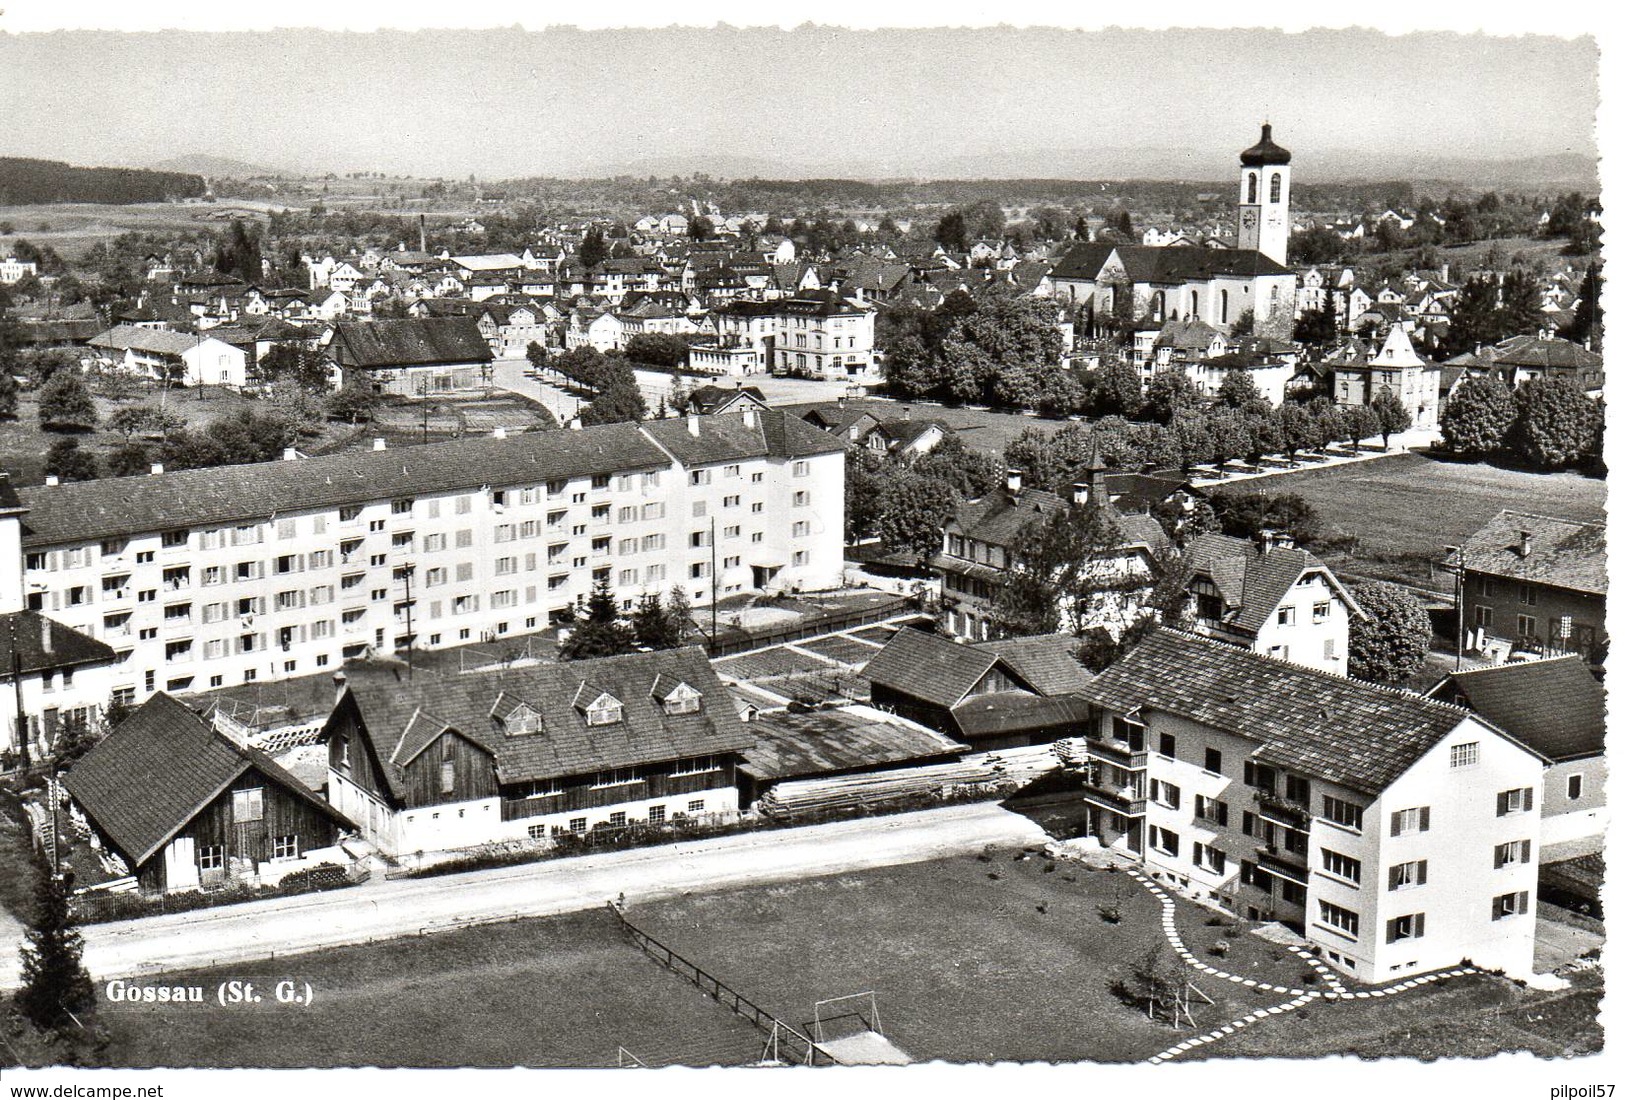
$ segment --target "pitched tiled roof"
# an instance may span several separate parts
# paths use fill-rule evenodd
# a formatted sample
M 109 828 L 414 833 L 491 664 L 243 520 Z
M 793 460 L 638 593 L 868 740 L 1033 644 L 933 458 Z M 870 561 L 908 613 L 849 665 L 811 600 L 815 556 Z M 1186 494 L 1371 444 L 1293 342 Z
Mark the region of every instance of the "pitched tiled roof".
M 472 316 L 394 319 L 378 321 L 336 323 L 329 347 L 341 366 L 361 369 L 388 369 L 401 367 L 490 361 L 494 357 Z
M 956 512 L 953 520 L 967 537 L 993 545 L 1012 548 L 1020 541 L 1029 523 L 1043 519 L 1060 509 L 1074 507 L 1071 503 L 1058 495 L 1042 489 L 1025 489 L 1015 498 L 1002 487 L 981 498 L 963 503 Z M 1156 520 L 1143 513 L 1119 514 L 1116 518 L 1122 533 L 1124 547 L 1142 546 L 1152 550 L 1166 545 L 1168 537 Z
M 1060 260 L 1051 275 L 1055 279 L 1096 280 L 1108 258 L 1115 253 L 1123 263 L 1125 274 L 1131 282 L 1173 284 L 1188 281 L 1202 281 L 1222 276 L 1290 275 L 1292 270 L 1257 251 L 1221 248 L 1167 248 L 1138 245 L 1114 245 L 1107 241 L 1075 244 Z
M 142 864 L 226 787 L 252 766 L 290 795 L 302 799 L 348 829 L 352 825 L 324 801 L 311 794 L 299 780 L 265 755 L 232 742 L 175 699 L 160 692 L 139 708 L 69 771 L 65 781 L 70 794 L 106 837 L 135 864 Z
M 89 339 L 90 346 L 120 351 L 128 349 L 160 355 L 179 356 L 198 347 L 205 337 L 194 334 L 129 325 L 119 325 Z
M 981 648 L 960 644 L 942 636 L 910 628 L 897 631 L 868 663 L 861 673 L 873 683 L 892 688 L 929 703 L 950 707 L 961 701 L 999 660 L 999 654 Z
M 1539 369 L 1558 368 L 1595 368 L 1603 366 L 1603 357 L 1569 340 L 1525 335 L 1511 338 L 1484 350 L 1484 357 L 1492 360 L 1497 366 L 1513 366 Z
M 399 791 L 405 764 L 444 730 L 455 730 L 493 755 L 501 783 L 592 774 L 602 770 L 744 751 L 753 741 L 738 717 L 732 700 L 698 646 L 678 649 L 444 677 L 415 684 L 375 681 L 350 685 L 346 690 L 359 709 L 365 730 L 392 790 Z M 539 731 L 509 734 L 492 715 L 493 705 L 503 693 L 524 699 L 542 716 Z M 699 692 L 702 702 L 699 712 L 668 716 L 652 694 L 657 681 L 682 681 Z M 589 701 L 606 692 L 623 705 L 621 722 L 592 727 L 574 703 L 579 694 Z
M 117 654 L 104 642 L 31 611 L 0 614 L 0 676 L 9 676 L 13 668 L 13 646 L 14 642 L 20 670 L 25 673 L 111 663 Z
M 533 485 L 552 480 L 667 466 L 671 460 L 634 425 L 629 423 L 523 434 L 505 438 L 479 437 L 379 451 L 346 452 L 297 460 L 228 466 L 24 488 L 18 497 L 30 511 L 24 522 L 24 545 L 44 546 L 190 526 L 221 525 L 371 500 L 490 486 L 500 488 Z
M 1077 659 L 1079 640 L 1067 634 L 1048 634 L 995 640 L 975 644 L 975 648 L 995 653 L 1016 673 L 1042 695 L 1052 696 L 1074 693 L 1082 690 L 1094 677 Z
M 642 426 L 647 435 L 686 466 L 698 466 L 760 456 L 801 457 L 845 451 L 843 442 L 778 409 L 755 409 L 751 418 L 731 412 L 698 419 L 699 435 L 694 434 L 687 419 L 683 417 L 646 422 Z
M 1604 750 L 1605 716 L 1605 691 L 1579 655 L 1454 672 L 1430 692 L 1431 696 L 1466 706 L 1549 759 L 1559 761 L 1601 754 Z
M 1259 760 L 1373 795 L 1382 791 L 1460 724 L 1475 718 L 1463 709 L 1397 689 L 1384 688 L 1286 662 L 1167 628 L 1160 628 L 1093 680 L 1082 694 L 1090 700 L 1119 714 L 1143 708 L 1181 716 L 1259 743 Z
M 1168 347 L 1188 351 L 1205 352 L 1220 334 L 1217 329 L 1203 321 L 1198 320 L 1168 321 L 1163 325 L 1155 341 L 1155 347 Z
M 1002 691 L 971 696 L 952 708 L 954 722 L 963 737 L 971 737 L 1046 729 L 1064 725 L 1076 725 L 1081 733 L 1089 719 L 1090 707 L 1086 700 L 1072 696 L 1049 697 L 1016 691 Z
M 757 779 L 766 780 L 836 774 L 886 765 L 918 764 L 956 758 L 969 747 L 925 727 L 899 720 L 885 721 L 873 713 L 845 708 L 799 714 L 784 712 L 762 714 L 746 727 L 756 741 L 746 752 L 742 769 Z
M 1602 595 L 1607 587 L 1604 525 L 1570 521 L 1530 513 L 1503 510 L 1467 541 L 1458 557 L 1467 570 L 1520 581 L 1532 582 Z M 1522 554 L 1524 532 L 1529 534 L 1527 555 Z
M 1186 551 L 1186 562 L 1195 575 L 1207 577 L 1222 591 L 1226 604 L 1225 624 L 1255 635 L 1264 625 L 1305 571 L 1322 570 L 1333 587 L 1349 606 L 1352 615 L 1363 615 L 1355 601 L 1320 559 L 1301 549 L 1276 546 L 1263 553 L 1250 541 L 1210 532 L 1192 540 Z

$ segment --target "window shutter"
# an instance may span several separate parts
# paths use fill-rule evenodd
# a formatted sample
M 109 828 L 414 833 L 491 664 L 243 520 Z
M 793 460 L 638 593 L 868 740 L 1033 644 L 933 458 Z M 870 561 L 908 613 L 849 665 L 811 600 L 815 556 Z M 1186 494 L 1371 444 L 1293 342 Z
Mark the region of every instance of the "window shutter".
M 1391 836 L 1396 836 L 1400 835 L 1401 829 L 1401 813 L 1395 810 L 1391 815 Z
M 1398 918 L 1388 920 L 1386 924 L 1386 942 L 1390 944 L 1395 943 L 1397 936 Z
M 1527 864 L 1531 858 L 1531 841 L 1526 839 L 1521 842 L 1520 848 L 1521 852 L 1520 862 Z
M 1425 925 L 1425 914 L 1419 913 L 1414 915 L 1413 922 L 1413 938 L 1420 938 L 1424 935 Z
M 1244 763 L 1244 784 L 1250 786 L 1254 786 L 1256 777 L 1255 770 L 1255 766 L 1253 760 L 1246 760 Z
M 1221 801 L 1214 804 L 1217 811 L 1217 821 L 1220 826 L 1224 827 L 1228 827 L 1228 807 L 1227 803 Z
M 1509 805 L 1509 794 L 1512 792 L 1503 791 L 1498 793 L 1497 798 L 1497 807 L 1496 812 L 1497 816 L 1504 816 L 1508 813 Z
M 1505 845 L 1497 845 L 1493 850 L 1493 869 L 1499 869 L 1504 865 L 1506 861 L 1505 857 L 1506 849 Z
M 1427 860 L 1422 860 L 1417 863 L 1417 885 L 1425 885 L 1427 880 Z
M 1502 915 L 1500 904 L 1500 898 L 1492 899 L 1491 910 L 1491 920 L 1494 921 L 1500 919 Z
M 1429 807 L 1424 806 L 1420 810 L 1420 815 L 1419 831 L 1426 832 L 1429 828 Z
M 1525 811 L 1532 811 L 1533 807 L 1533 787 L 1523 789 L 1523 796 L 1522 809 Z
M 1517 896 L 1517 912 L 1521 915 L 1527 914 L 1528 910 L 1528 891 L 1520 891 Z
M 1388 883 L 1388 889 L 1391 891 L 1398 889 L 1401 879 L 1401 866 L 1396 865 L 1389 868 Z

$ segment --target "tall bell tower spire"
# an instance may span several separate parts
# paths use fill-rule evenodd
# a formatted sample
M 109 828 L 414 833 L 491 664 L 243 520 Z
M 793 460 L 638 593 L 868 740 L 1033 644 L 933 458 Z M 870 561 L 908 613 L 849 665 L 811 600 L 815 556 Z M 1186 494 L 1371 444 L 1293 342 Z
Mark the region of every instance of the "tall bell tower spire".
M 1256 250 L 1284 265 L 1291 228 L 1289 211 L 1290 189 L 1290 152 L 1273 141 L 1270 122 L 1265 121 L 1259 142 L 1240 154 L 1241 171 L 1238 213 L 1238 248 L 1246 250 Z

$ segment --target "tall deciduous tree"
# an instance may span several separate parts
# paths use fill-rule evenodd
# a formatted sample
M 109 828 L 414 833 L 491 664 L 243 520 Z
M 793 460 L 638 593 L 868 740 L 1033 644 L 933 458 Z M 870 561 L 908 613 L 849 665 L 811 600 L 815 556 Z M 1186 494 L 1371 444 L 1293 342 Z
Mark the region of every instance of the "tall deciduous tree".
M 1170 424 L 1179 416 L 1201 406 L 1201 397 L 1195 385 L 1182 369 L 1158 371 L 1146 386 L 1141 414 L 1161 424 Z
M 87 430 L 95 427 L 98 421 L 98 414 L 90 391 L 77 371 L 59 371 L 52 376 L 39 393 L 38 412 L 40 422 L 47 430 L 58 431 Z
M 903 554 L 922 561 L 941 548 L 943 528 L 954 513 L 959 501 L 952 487 L 945 482 L 905 468 L 885 485 L 881 495 L 880 513 L 876 521 L 876 533 L 887 552 Z
M 589 269 L 598 267 L 609 255 L 609 248 L 602 229 L 593 225 L 585 232 L 579 251 L 579 257 L 583 266 Z
M 1409 411 L 1396 395 L 1388 387 L 1383 387 L 1372 400 L 1370 408 L 1376 415 L 1384 449 L 1388 449 L 1391 435 L 1403 433 L 1412 427 L 1412 417 Z
M 1375 682 L 1393 684 L 1406 680 L 1423 666 L 1431 645 L 1432 627 L 1425 607 L 1404 588 L 1385 582 L 1371 582 L 1354 586 L 1351 593 L 1366 615 L 1352 618 L 1349 630 L 1349 672 L 1351 676 Z
M 1600 413 L 1596 403 L 1567 378 L 1536 378 L 1524 383 L 1514 394 L 1516 415 L 1507 436 L 1507 448 L 1521 461 L 1540 469 L 1557 469 L 1577 463 L 1590 449 Z
M 94 480 L 101 475 L 95 454 L 81 448 L 78 438 L 64 437 L 52 441 L 45 455 L 44 472 L 49 476 L 57 476 L 62 482 Z
M 1445 404 L 1440 417 L 1440 428 L 1444 443 L 1451 451 L 1468 457 L 1485 458 L 1500 452 L 1506 443 L 1508 433 L 1517 415 L 1511 391 L 1493 376 L 1463 379 Z

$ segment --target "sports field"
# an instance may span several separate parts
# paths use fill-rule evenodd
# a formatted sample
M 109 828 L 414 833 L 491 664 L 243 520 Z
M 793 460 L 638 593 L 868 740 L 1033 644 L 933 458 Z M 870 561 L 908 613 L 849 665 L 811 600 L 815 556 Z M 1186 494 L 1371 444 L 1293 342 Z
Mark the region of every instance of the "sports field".
M 1330 565 L 1344 564 L 1360 575 L 1405 581 L 1443 590 L 1452 582 L 1442 572 L 1430 578 L 1429 562 L 1442 560 L 1445 545 L 1459 545 L 1503 508 L 1523 509 L 1564 519 L 1601 522 L 1605 516 L 1606 481 L 1573 473 L 1538 474 L 1477 463 L 1451 462 L 1409 452 L 1370 460 L 1253 479 L 1222 489 L 1220 493 L 1299 493 L 1319 511 L 1323 526 L 1323 542 L 1347 535 L 1359 541 L 1350 551 L 1326 555 Z

